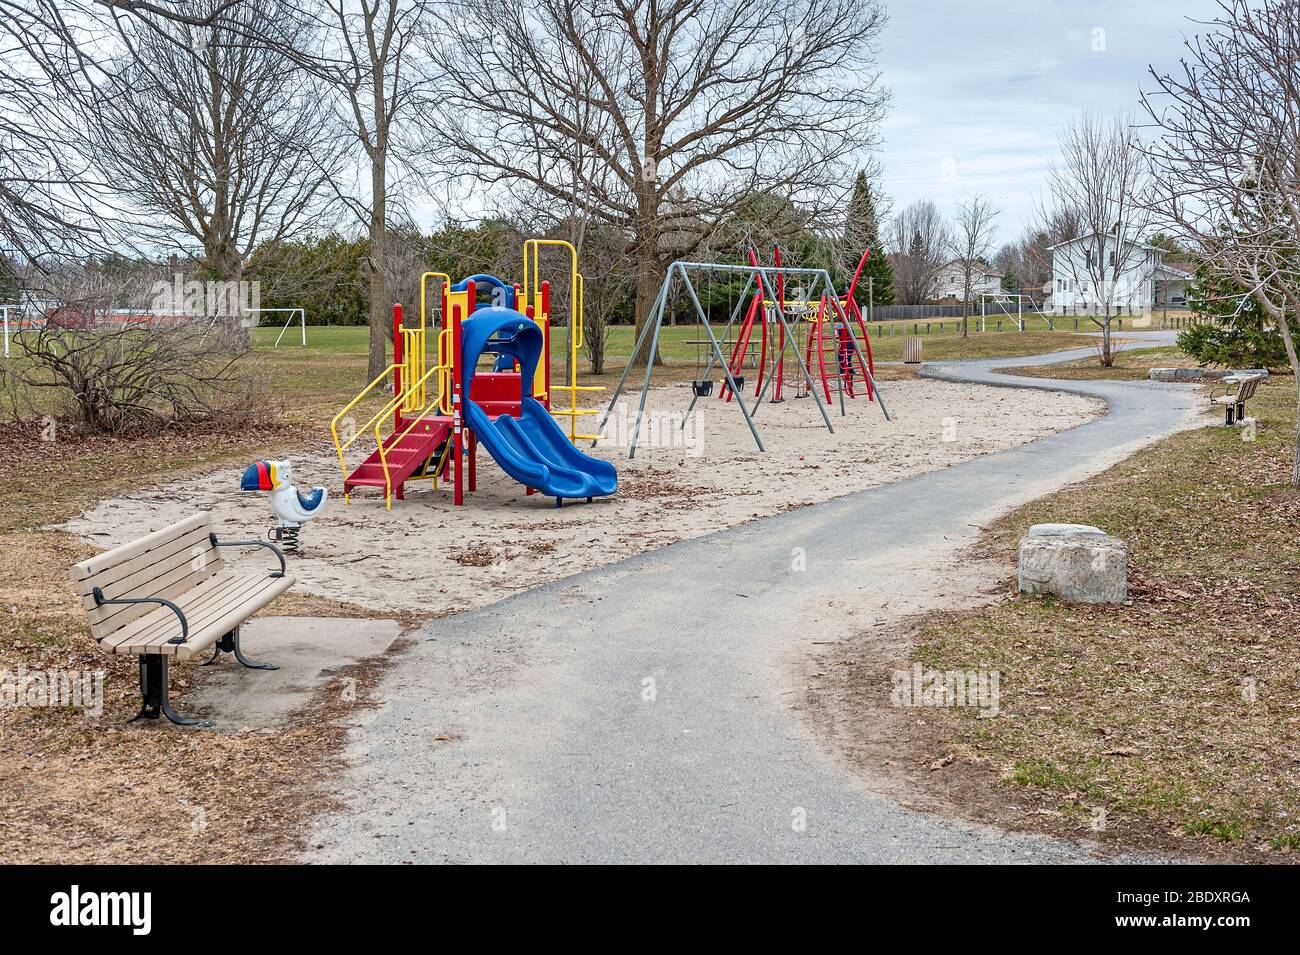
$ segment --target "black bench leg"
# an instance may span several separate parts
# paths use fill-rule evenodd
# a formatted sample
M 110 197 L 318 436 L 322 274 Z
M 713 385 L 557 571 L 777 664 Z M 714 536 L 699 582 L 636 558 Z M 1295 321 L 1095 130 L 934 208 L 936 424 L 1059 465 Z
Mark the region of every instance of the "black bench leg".
M 168 657 L 159 653 L 140 656 L 140 683 L 142 698 L 142 707 L 140 712 L 132 721 L 143 719 L 158 719 L 163 716 L 176 725 L 208 727 L 213 725 L 211 721 L 183 717 L 172 708 L 169 701 L 168 676 Z
M 1239 421 L 1244 421 L 1245 417 L 1245 403 L 1243 402 L 1237 404 L 1236 409 L 1237 407 L 1236 420 Z
M 278 665 L 251 660 L 243 655 L 239 642 L 239 627 L 238 627 L 224 635 L 214 646 L 212 657 L 199 666 L 209 666 L 217 662 L 223 652 L 233 654 L 238 662 L 248 668 L 268 670 L 279 670 Z
M 1225 426 L 1232 426 L 1234 423 L 1234 405 L 1227 405 L 1225 411 Z
M 214 662 L 220 653 L 225 652 L 233 654 L 239 663 L 248 668 L 267 670 L 279 670 L 278 665 L 252 660 L 243 655 L 239 640 L 240 627 L 236 627 L 222 637 L 216 646 L 213 659 L 209 663 Z

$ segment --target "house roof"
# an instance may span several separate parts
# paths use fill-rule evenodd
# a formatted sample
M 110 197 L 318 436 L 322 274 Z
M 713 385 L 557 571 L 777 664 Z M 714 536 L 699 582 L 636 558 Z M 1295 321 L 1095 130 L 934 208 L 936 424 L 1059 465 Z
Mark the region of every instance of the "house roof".
M 1156 268 L 1155 273 L 1156 277 L 1165 280 L 1191 280 L 1194 276 L 1194 271 L 1183 266 L 1166 263 L 1160 263 Z
M 977 265 L 973 271 L 977 272 L 985 276 L 1001 278 L 1004 273 L 995 270 L 991 267 Z M 961 259 L 952 259 L 944 263 L 940 268 L 945 269 L 955 265 L 958 266 L 962 265 Z
M 1081 236 L 1055 244 L 1046 248 L 1049 252 L 1064 246 L 1075 244 L 1087 240 L 1091 240 L 1102 233 L 1093 232 L 1086 235 Z M 1125 245 L 1137 245 L 1145 249 L 1164 252 L 1165 250 L 1145 242 L 1136 242 L 1132 240 L 1125 240 Z M 1106 238 L 1114 238 L 1108 232 Z

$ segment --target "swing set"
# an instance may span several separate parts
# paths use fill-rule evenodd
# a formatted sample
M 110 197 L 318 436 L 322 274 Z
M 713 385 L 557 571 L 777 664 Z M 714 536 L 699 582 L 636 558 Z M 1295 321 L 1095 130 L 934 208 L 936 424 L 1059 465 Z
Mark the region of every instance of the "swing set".
M 758 395 L 763 388 L 764 372 L 769 366 L 769 338 L 775 336 L 775 356 L 784 353 L 787 324 L 775 322 L 775 309 L 792 319 L 796 339 L 791 353 L 803 355 L 806 366 L 817 371 L 825 401 L 831 403 L 831 378 L 836 377 L 848 398 L 857 398 L 855 379 L 860 373 L 866 399 L 874 401 L 874 364 L 867 328 L 853 294 L 871 250 L 864 251 L 847 291 L 839 296 L 823 294 L 818 298 L 786 298 L 785 277 L 788 271 L 782 268 L 780 246 L 774 248 L 776 279 L 776 298 L 770 299 L 755 291 L 733 348 L 729 365 L 739 386 L 744 387 L 744 376 L 738 375 L 750 348 L 755 324 L 759 325 L 759 346 L 758 371 L 754 394 Z M 768 372 L 774 381 L 771 403 L 783 402 L 787 362 L 782 358 L 771 362 L 773 366 Z M 796 378 L 795 398 L 808 397 L 810 391 L 803 380 Z M 696 385 L 696 393 L 711 394 L 712 382 L 706 379 Z M 734 393 L 724 384 L 718 396 L 729 403 Z M 758 268 L 756 252 L 751 247 L 748 251 L 752 267 Z M 828 353 L 832 354 L 830 372 L 827 360 Z M 832 296 L 838 300 L 836 307 L 831 304 Z
M 829 363 L 834 373 L 841 417 L 846 414 L 845 396 L 855 396 L 850 381 L 856 369 L 861 371 L 867 399 L 877 401 L 886 420 L 892 419 L 876 384 L 865 325 L 852 297 L 867 257 L 864 253 L 847 294 L 838 294 L 826 269 L 786 267 L 781 262 L 778 248 L 773 266 L 762 265 L 751 246 L 748 265 L 676 261 L 668 269 L 647 321 L 638 337 L 627 364 L 596 429 L 601 434 L 644 347 L 649 343 L 646 371 L 630 441 L 628 458 L 634 458 L 663 324 L 676 283 L 680 280 L 707 338 L 710 356 L 703 370 L 692 383 L 692 397 L 680 425 L 684 429 L 700 398 L 713 394 L 711 372 L 716 365 L 724 374 L 719 396 L 738 407 L 759 451 L 766 450 L 753 420 L 769 390 L 773 390 L 772 402 L 782 401 L 787 355 L 794 359 L 798 396 L 812 396 L 828 432 L 835 433 L 827 408 L 832 402 L 826 355 L 828 338 L 836 357 Z M 701 273 L 711 280 L 716 273 L 746 276 L 744 287 L 719 335 L 715 334 L 692 277 Z M 741 372 L 755 327 L 759 329 L 760 350 L 752 408 L 744 398 L 745 378 Z M 796 302 L 786 303 L 784 296 L 787 277 L 807 283 L 807 293 Z M 811 368 L 816 360 L 822 388 L 818 387 Z M 730 356 L 724 354 L 722 342 L 733 343 Z M 738 328 L 734 344 L 730 336 L 733 328 Z M 855 321 L 862 339 L 852 331 Z

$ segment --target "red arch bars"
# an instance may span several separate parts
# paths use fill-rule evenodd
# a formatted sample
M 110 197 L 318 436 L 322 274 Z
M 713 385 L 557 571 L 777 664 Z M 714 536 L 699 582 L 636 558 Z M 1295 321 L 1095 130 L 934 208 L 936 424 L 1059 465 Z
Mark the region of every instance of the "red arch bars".
M 775 386 L 772 401 L 776 403 L 782 402 L 783 377 L 785 338 L 785 322 L 778 322 L 776 352 L 778 359 L 775 375 Z M 777 271 L 777 306 L 784 317 L 784 290 L 785 286 L 780 254 L 779 243 L 774 248 L 774 260 Z M 794 346 L 797 354 L 797 341 Z
M 874 400 L 872 381 L 874 374 L 874 362 L 868 335 L 860 309 L 855 300 L 855 291 L 862 271 L 870 255 L 870 248 L 866 248 L 861 257 L 845 298 L 845 306 L 846 318 L 851 315 L 856 321 L 862 333 L 862 339 L 867 361 L 867 367 L 864 371 L 864 376 L 867 400 Z

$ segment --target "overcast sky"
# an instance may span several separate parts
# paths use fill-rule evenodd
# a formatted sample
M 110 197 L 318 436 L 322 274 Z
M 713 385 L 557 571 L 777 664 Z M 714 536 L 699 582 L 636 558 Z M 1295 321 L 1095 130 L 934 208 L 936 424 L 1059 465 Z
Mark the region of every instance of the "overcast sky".
M 1062 124 L 1086 108 L 1110 116 L 1137 108 L 1137 91 L 1147 83 L 1147 65 L 1171 71 L 1182 53 L 1182 37 L 1198 29 L 1188 18 L 1209 19 L 1218 6 L 1211 0 L 892 0 L 881 50 L 882 77 L 893 93 L 892 107 L 883 128 L 883 188 L 898 210 L 915 199 L 932 198 L 946 216 L 954 215 L 956 203 L 973 193 L 985 193 L 1000 209 L 999 242 L 1018 238 L 1045 186 L 1045 172 L 1057 150 L 1056 137 Z

